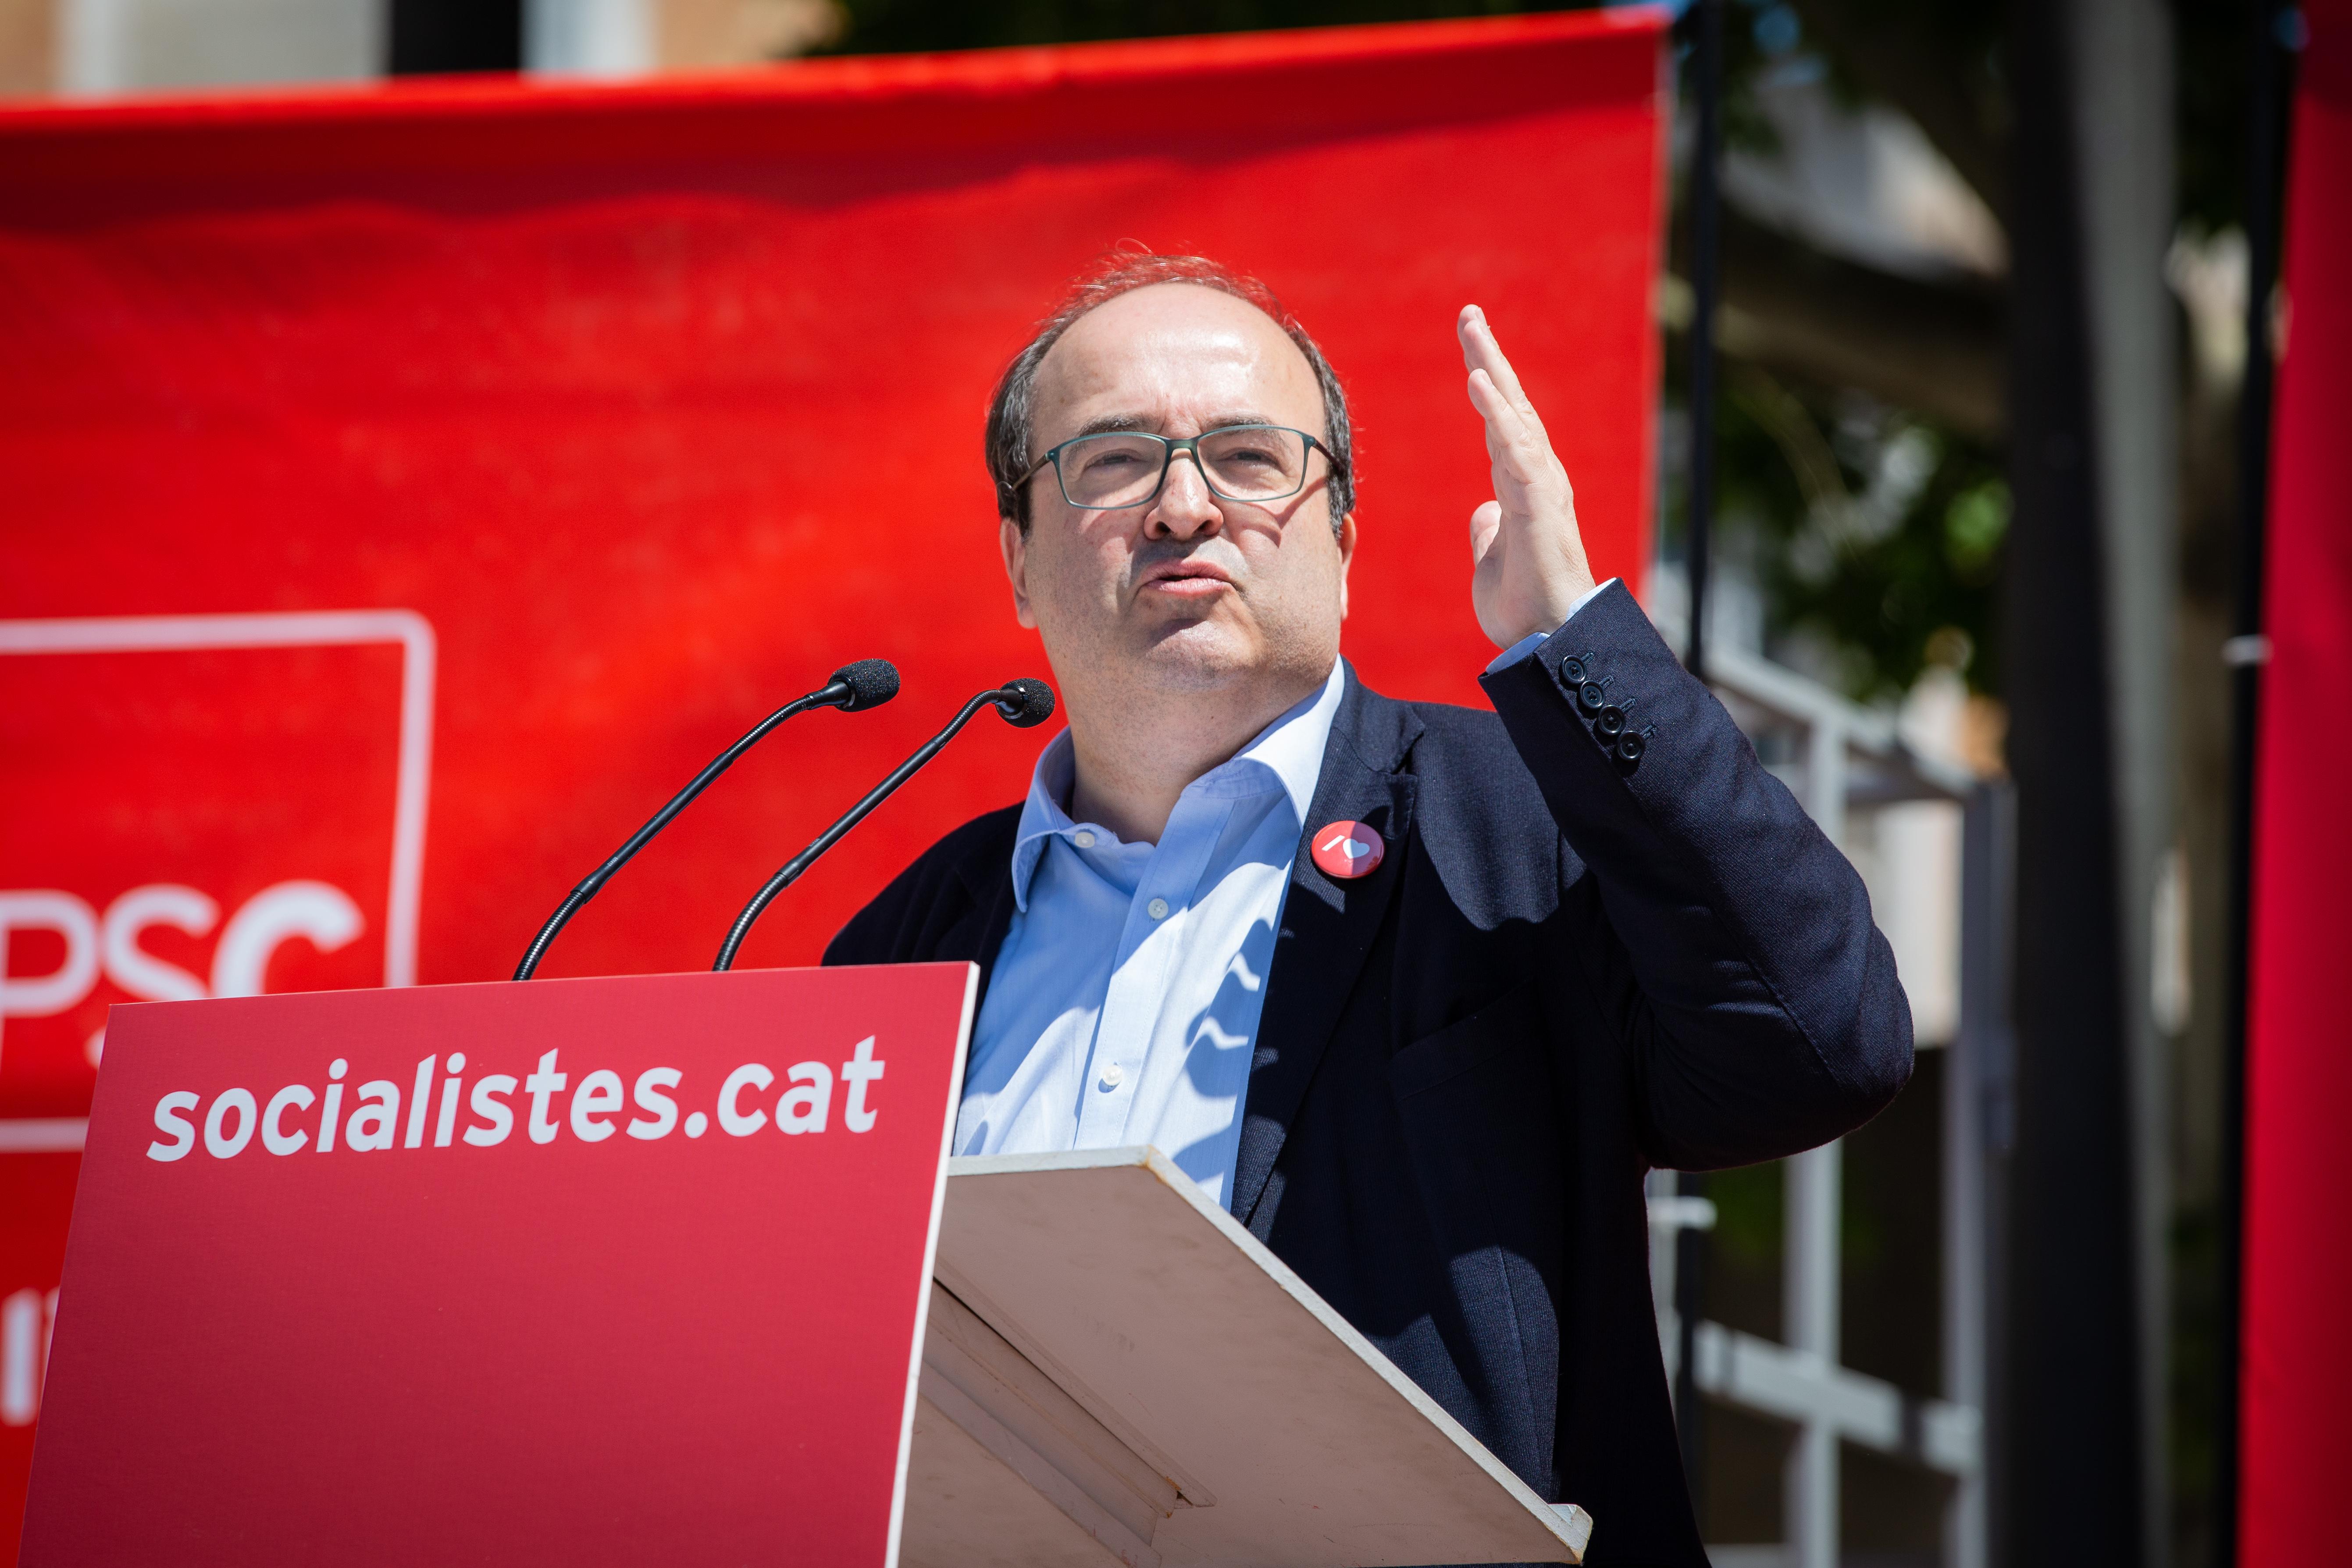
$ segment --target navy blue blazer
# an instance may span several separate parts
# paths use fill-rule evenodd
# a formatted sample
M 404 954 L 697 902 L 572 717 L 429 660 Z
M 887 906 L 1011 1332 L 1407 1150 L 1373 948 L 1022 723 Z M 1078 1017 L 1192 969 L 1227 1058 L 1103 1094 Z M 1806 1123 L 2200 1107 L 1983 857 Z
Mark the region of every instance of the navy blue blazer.
M 1624 588 L 1612 585 L 1528 659 L 1483 680 L 1496 712 L 1388 700 L 1349 679 L 1307 826 L 1358 818 L 1381 832 L 1389 852 L 1369 877 L 1338 882 L 1317 869 L 1302 841 L 1285 904 L 1248 1086 L 1232 1212 L 1502 1460 L 1548 1500 L 1580 1503 L 1596 1521 L 1588 1563 L 1705 1565 L 1679 1458 L 1650 1294 L 1643 1175 L 1651 1166 L 1704 1170 L 1786 1156 L 1855 1129 L 1893 1099 L 1912 1069 L 1910 1013 L 1859 876 L 1775 779 L 1713 695 L 1687 675 Z M 1008 806 L 950 833 L 845 926 L 825 953 L 827 963 L 993 959 L 1013 914 L 1009 866 L 1019 808 Z

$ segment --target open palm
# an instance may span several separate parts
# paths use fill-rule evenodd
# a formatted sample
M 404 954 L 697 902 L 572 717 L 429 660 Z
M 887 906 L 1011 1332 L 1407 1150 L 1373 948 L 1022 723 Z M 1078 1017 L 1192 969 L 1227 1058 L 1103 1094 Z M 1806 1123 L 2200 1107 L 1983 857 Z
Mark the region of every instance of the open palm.
M 1482 310 L 1465 305 L 1456 323 L 1468 373 L 1468 396 L 1484 421 L 1496 498 L 1475 509 L 1470 521 L 1474 608 L 1482 629 L 1499 647 L 1507 647 L 1532 633 L 1555 631 L 1594 583 L 1577 525 L 1571 482 Z

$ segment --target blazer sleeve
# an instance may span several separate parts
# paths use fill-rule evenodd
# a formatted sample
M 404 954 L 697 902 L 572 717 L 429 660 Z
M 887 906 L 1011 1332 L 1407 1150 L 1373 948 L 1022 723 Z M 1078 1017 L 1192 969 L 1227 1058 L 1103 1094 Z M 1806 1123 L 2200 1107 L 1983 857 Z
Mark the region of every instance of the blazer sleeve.
M 1913 1048 L 1910 1012 L 1859 875 L 1759 758 L 1720 702 L 1685 672 L 1622 584 L 1608 587 L 1530 656 L 1482 681 L 1569 845 L 1588 867 L 1607 925 L 1579 943 L 1633 1059 L 1644 1146 L 1654 1164 L 1702 1170 L 1784 1156 L 1848 1132 L 1882 1109 L 1909 1079 Z M 1587 681 L 1643 735 L 1639 759 L 1630 762 L 1597 733 L 1577 694 Z

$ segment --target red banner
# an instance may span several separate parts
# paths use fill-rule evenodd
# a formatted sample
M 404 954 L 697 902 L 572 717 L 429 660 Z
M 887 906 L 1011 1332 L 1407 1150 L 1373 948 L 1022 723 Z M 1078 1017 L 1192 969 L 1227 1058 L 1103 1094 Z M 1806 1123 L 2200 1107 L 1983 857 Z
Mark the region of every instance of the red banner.
M 2344 1218 L 2343 1117 L 2352 1091 L 2344 995 L 2345 900 L 2352 883 L 2352 836 L 2342 797 L 2352 758 L 2352 3 L 2313 0 L 2293 121 L 2283 279 L 2288 318 L 2277 382 L 2265 617 L 2273 654 L 2262 678 L 2252 934 L 2240 1490 L 2241 1559 L 2250 1568 L 2280 1568 L 2332 1559 L 2342 1537 L 2338 1487 L 2352 1456 L 2343 1415 L 2352 1401 L 2352 1354 L 2337 1313 L 2352 1291 L 2352 1228 Z
M 801 718 L 750 755 L 573 923 L 545 972 L 575 974 L 707 967 L 742 900 L 973 691 L 1046 667 L 1010 614 L 979 436 L 993 379 L 1069 274 L 1119 240 L 1207 253 L 1269 279 L 1315 331 L 1349 385 L 1360 432 L 1361 535 L 1344 648 L 1368 679 L 1394 694 L 1474 702 L 1487 648 L 1469 611 L 1466 520 L 1489 481 L 1451 323 L 1465 300 L 1487 308 L 1569 465 L 1596 569 L 1637 581 L 1648 553 L 1664 82 L 1654 11 L 798 65 L 753 75 L 614 87 L 473 84 L 0 113 L 0 1150 L 72 1145 L 113 1001 L 488 978 L 508 973 L 544 912 L 686 778 L 761 714 L 862 655 L 897 660 L 905 694 L 875 713 Z M 790 892 L 747 944 L 745 964 L 808 963 L 844 918 L 946 827 L 1020 795 L 1042 736 L 986 717 Z M 32 1302 L 24 1399 L 0 1403 L 0 1541 L 25 1459 L 71 1153 L 0 1152 L 2 1227 L 0 1302 Z

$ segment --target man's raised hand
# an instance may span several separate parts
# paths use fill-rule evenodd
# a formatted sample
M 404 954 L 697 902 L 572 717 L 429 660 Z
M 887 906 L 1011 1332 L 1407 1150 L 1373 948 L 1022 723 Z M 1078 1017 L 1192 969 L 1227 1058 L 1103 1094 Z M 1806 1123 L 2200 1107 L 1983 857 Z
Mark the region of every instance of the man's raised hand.
M 1468 372 L 1468 397 L 1484 420 L 1496 499 L 1477 507 L 1470 519 L 1474 608 L 1482 629 L 1499 647 L 1508 647 L 1531 633 L 1555 631 L 1580 598 L 1594 585 L 1576 521 L 1570 479 L 1481 309 L 1472 304 L 1463 309 L 1456 326 Z

